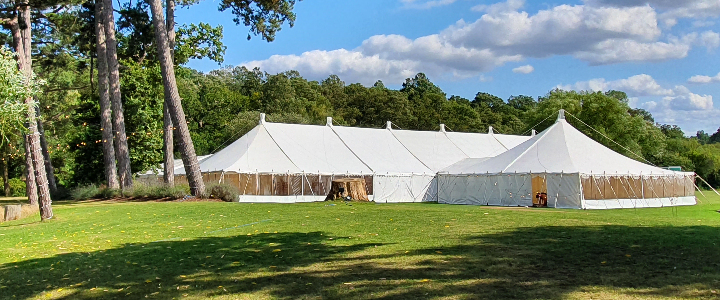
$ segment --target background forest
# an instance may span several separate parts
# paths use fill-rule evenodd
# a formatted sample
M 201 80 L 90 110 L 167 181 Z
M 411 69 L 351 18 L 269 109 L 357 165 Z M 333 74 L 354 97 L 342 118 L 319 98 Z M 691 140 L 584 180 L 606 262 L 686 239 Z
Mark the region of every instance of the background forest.
M 505 99 L 480 91 L 471 99 L 446 94 L 422 73 L 407 79 L 400 89 L 388 88 L 379 80 L 372 87 L 347 83 L 333 75 L 319 82 L 306 79 L 296 71 L 273 74 L 243 67 L 225 67 L 205 74 L 183 66 L 191 59 L 207 58 L 222 64 L 225 48 L 222 43 L 222 28 L 201 24 L 178 24 L 174 55 L 179 92 L 197 155 L 215 153 L 257 125 L 260 111 L 266 113 L 269 122 L 324 124 L 326 116 L 332 116 L 337 125 L 380 128 L 389 120 L 399 128 L 417 130 L 439 130 L 439 124 L 444 123 L 450 131 L 487 132 L 490 125 L 499 133 L 529 135 L 532 128 L 540 132 L 552 124 L 559 109 L 563 108 L 577 118 L 569 117 L 568 121 L 589 136 L 614 150 L 641 161 L 647 160 L 658 166 L 682 166 L 683 170 L 694 171 L 715 186 L 720 186 L 720 128 L 715 133 L 697 132 L 696 136 L 686 137 L 680 127 L 656 123 L 649 112 L 629 107 L 627 95 L 621 91 L 585 92 L 553 90 L 539 97 L 520 95 Z M 34 11 L 32 54 L 34 73 L 47 82 L 37 98 L 48 149 L 58 186 L 65 190 L 84 184 L 101 184 L 104 177 L 102 138 L 95 63 L 97 59 L 94 31 L 94 3 L 76 1 L 65 3 L 48 3 L 46 9 Z M 137 173 L 158 167 L 163 161 L 163 82 L 156 52 L 154 31 L 148 6 L 145 2 L 125 2 L 116 8 L 118 53 L 122 99 L 132 172 Z M 0 152 L 8 170 L 3 179 L 11 183 L 11 195 L 25 195 L 23 140 L 19 139 L 3 146 Z M 0 33 L 0 41 L 9 47 L 12 39 L 8 30 Z

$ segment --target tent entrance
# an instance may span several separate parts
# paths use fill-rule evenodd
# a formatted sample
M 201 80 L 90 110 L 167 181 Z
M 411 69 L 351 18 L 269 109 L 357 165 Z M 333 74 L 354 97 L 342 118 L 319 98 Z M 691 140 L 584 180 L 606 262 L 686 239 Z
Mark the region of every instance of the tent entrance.
M 546 179 L 545 174 L 540 175 L 532 175 L 531 184 L 532 182 L 532 187 L 533 207 L 547 207 L 547 183 Z

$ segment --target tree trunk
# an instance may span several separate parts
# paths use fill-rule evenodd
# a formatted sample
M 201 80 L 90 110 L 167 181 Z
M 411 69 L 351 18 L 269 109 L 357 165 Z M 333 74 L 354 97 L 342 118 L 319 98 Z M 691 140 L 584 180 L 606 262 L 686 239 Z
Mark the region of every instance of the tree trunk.
M 26 180 L 26 194 L 28 198 L 29 203 L 34 206 L 38 206 L 39 205 L 36 180 L 34 175 L 35 173 L 32 160 L 32 154 L 28 136 L 24 134 L 24 140 L 26 160 L 26 168 L 25 172 Z
M 163 126 L 164 162 L 164 168 L 163 177 L 164 183 L 168 186 L 174 186 L 174 153 L 173 134 L 174 134 L 172 118 L 169 109 L 170 95 L 166 92 L 163 107 Z M 175 3 L 174 0 L 166 0 L 167 31 L 170 50 L 174 62 L 174 47 L 175 43 L 174 18 Z
M 57 186 L 55 178 L 54 169 L 52 166 L 52 162 L 48 150 L 48 146 L 45 134 L 43 123 L 41 118 L 40 107 L 36 108 L 36 113 L 37 123 L 40 140 L 40 144 L 44 161 L 45 167 L 47 174 L 48 183 L 51 194 L 55 194 L 57 190 Z
M 109 188 L 116 189 L 120 187 L 118 180 L 113 135 L 111 104 L 108 88 L 108 75 L 107 56 L 104 25 L 103 18 L 103 4 L 102 0 L 96 0 L 95 14 L 96 22 L 96 48 L 98 57 L 97 61 L 98 75 L 98 84 L 102 138 L 105 173 L 105 179 Z
M 10 197 L 11 193 L 9 181 L 9 167 L 8 162 L 9 156 L 8 158 L 7 154 L 9 150 L 6 144 L 1 155 L 2 155 L 3 177 L 3 189 L 5 197 Z
M 353 200 L 364 201 L 369 201 L 365 185 L 365 180 L 361 178 L 345 178 L 341 179 L 333 180 L 331 184 L 331 191 L 325 200 L 345 199 L 348 197 Z
M 41 219 L 45 220 L 53 218 L 50 194 L 42 151 L 40 145 L 40 139 L 37 125 L 35 108 L 36 104 L 32 96 L 24 100 L 27 105 L 28 131 L 26 146 L 30 150 L 30 154 L 35 175 L 35 182 L 37 186 L 37 195 L 39 203 Z M 18 54 L 18 66 L 28 79 L 32 77 L 31 54 L 31 21 L 30 10 L 26 0 L 18 7 L 18 34 L 13 33 L 14 45 Z M 28 173 L 28 179 L 33 176 Z M 22 27 L 19 26 L 22 21 Z
M 153 24 L 155 27 L 155 32 L 164 86 L 165 95 L 170 95 L 166 99 L 170 100 L 168 104 L 172 119 L 178 132 L 179 144 L 186 173 L 192 194 L 196 196 L 199 196 L 205 193 L 205 188 L 192 141 L 190 135 L 178 91 L 174 71 L 174 67 L 169 46 L 166 27 L 164 21 L 162 8 L 162 4 L 160 0 L 149 0 L 153 19 Z
M 103 24 L 105 33 L 108 71 L 109 81 L 109 92 L 111 96 L 111 103 L 113 116 L 113 127 L 115 131 L 115 144 L 120 184 L 123 189 L 128 188 L 132 186 L 132 175 L 130 165 L 129 151 L 125 129 L 123 106 L 121 100 L 119 69 L 119 65 L 117 57 L 117 44 L 115 32 L 114 14 L 112 0 L 103 0 Z

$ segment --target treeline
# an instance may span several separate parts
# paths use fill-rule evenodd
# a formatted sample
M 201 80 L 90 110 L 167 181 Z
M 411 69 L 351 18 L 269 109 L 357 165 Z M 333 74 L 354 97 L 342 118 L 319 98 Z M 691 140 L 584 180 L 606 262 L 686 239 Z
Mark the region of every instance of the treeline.
M 442 122 L 450 131 L 487 132 L 490 125 L 499 133 L 528 135 L 532 129 L 541 131 L 551 125 L 559 109 L 564 108 L 569 114 L 568 121 L 592 138 L 625 155 L 660 166 L 682 166 L 684 170 L 694 171 L 716 186 L 720 185 L 720 131 L 713 133 L 698 132 L 696 137 L 686 138 L 677 126 L 656 124 L 650 112 L 629 108 L 627 96 L 621 90 L 601 93 L 554 90 L 540 97 L 520 95 L 503 99 L 481 91 L 471 99 L 447 94 L 422 73 L 405 80 L 400 89 L 389 89 L 380 80 L 372 86 L 344 82 L 334 75 L 320 81 L 307 80 L 294 70 L 274 75 L 242 67 L 226 68 L 206 73 L 183 67 L 190 59 L 207 58 L 222 63 L 225 48 L 222 42 L 222 28 L 201 23 L 177 25 L 173 56 L 178 87 L 193 143 L 198 155 L 214 153 L 256 126 L 260 112 L 268 113 L 267 119 L 272 122 L 323 124 L 330 115 L 338 125 L 381 128 L 389 120 L 402 129 L 437 130 Z M 32 13 L 31 58 L 33 72 L 46 83 L 37 97 L 42 135 L 47 141 L 46 151 L 60 190 L 91 183 L 104 184 L 103 140 L 100 111 L 95 9 L 98 2 L 75 1 L 47 2 L 31 2 Z M 116 31 L 121 98 L 131 171 L 135 174 L 159 167 L 163 160 L 163 114 L 164 92 L 152 18 L 146 1 L 118 3 Z M 0 147 L 0 153 L 13 194 L 24 194 L 25 151 L 22 138 L 16 138 Z M 250 32 L 271 42 L 281 23 L 295 20 L 292 11 L 292 0 L 272 1 L 256 13 L 279 12 L 273 26 L 250 27 Z M 16 11 L 28 6 L 9 2 L 1 5 L 7 18 L 18 17 Z M 12 49 L 11 30 L 0 31 L 0 41 Z M 231 2 L 238 5 L 249 5 L 257 1 Z M 252 22 L 265 22 L 263 18 L 251 18 Z M 254 13 L 232 9 L 233 13 Z
M 266 112 L 268 121 L 277 122 L 323 125 L 327 116 L 332 116 L 337 125 L 382 128 L 388 120 L 402 129 L 423 130 L 438 130 L 442 122 L 449 130 L 467 132 L 487 132 L 490 125 L 499 133 L 529 135 L 532 129 L 542 131 L 553 123 L 561 107 L 569 113 L 567 120 L 584 133 L 614 150 L 641 161 L 648 161 L 658 166 L 682 166 L 683 170 L 694 171 L 714 185 L 720 185 L 720 129 L 711 135 L 701 132 L 695 137 L 687 138 L 678 126 L 656 124 L 649 111 L 629 108 L 627 95 L 621 91 L 585 92 L 554 90 L 541 97 L 513 96 L 506 100 L 481 91 L 472 99 L 448 95 L 422 73 L 407 79 L 399 90 L 388 88 L 380 81 L 369 87 L 358 84 L 347 84 L 334 74 L 319 82 L 305 79 L 296 70 L 273 75 L 236 66 L 205 73 L 182 67 L 177 71 L 180 93 L 197 154 L 204 155 L 218 151 L 257 125 L 260 112 Z M 99 108 L 93 90 L 85 89 L 44 100 L 46 130 L 51 146 L 51 156 L 60 184 L 67 187 L 90 183 L 101 183 L 103 169 Z M 158 68 L 125 61 L 121 79 L 132 168 L 137 173 L 159 166 L 162 162 L 162 114 L 163 90 Z M 12 161 L 12 176 L 22 176 L 22 157 L 16 155 Z

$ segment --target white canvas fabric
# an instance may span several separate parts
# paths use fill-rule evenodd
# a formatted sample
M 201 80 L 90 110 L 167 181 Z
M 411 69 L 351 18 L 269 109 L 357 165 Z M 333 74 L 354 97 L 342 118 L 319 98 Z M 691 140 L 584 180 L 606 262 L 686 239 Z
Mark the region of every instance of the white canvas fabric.
M 461 160 L 470 157 L 448 139 L 444 132 L 432 132 L 401 130 L 390 130 L 393 134 L 400 142 L 400 143 L 434 173 Z
M 569 124 L 564 119 L 560 119 L 548 129 L 513 148 L 491 159 L 467 166 L 461 170 L 454 170 L 460 174 L 489 173 L 512 173 L 517 172 L 552 173 L 621 174 L 675 174 L 674 172 L 642 163 L 622 155 L 589 138 Z
M 371 174 L 372 170 L 355 155 L 332 130 L 329 126 L 305 125 L 273 123 L 265 123 L 264 126 L 280 148 L 297 167 L 301 171 L 308 173 L 353 174 Z
M 440 173 L 457 174 L 463 174 L 467 170 L 473 166 L 487 160 L 492 157 L 481 157 L 479 158 L 468 158 L 464 159 L 445 168 L 438 172 Z
M 581 190 L 579 174 L 568 174 L 562 173 L 560 174 L 548 174 L 545 176 L 547 183 L 547 189 L 548 207 L 565 208 L 581 208 Z
M 154 168 L 138 175 L 138 176 L 142 177 L 153 176 L 159 176 L 164 175 L 164 167 L 162 164 Z M 184 165 L 182 159 L 174 159 L 174 174 L 185 174 Z M 205 155 L 203 156 L 197 156 L 198 163 L 201 163 L 213 155 Z
M 458 175 L 438 174 L 438 202 L 450 204 L 490 205 L 503 206 L 532 206 L 531 187 L 531 178 L 529 174 L 488 174 Z
M 302 171 L 283 151 L 274 141 L 264 126 L 257 126 L 242 137 L 220 151 L 200 163 L 201 172 L 214 172 L 218 171 L 244 173 L 269 172 L 284 173 L 282 172 L 297 173 Z
M 434 174 L 434 172 L 428 168 L 408 151 L 393 135 L 390 130 L 337 126 L 329 126 L 340 138 L 351 151 L 371 169 L 371 172 L 378 174 L 399 174 L 403 173 L 426 174 Z
M 569 124 L 562 116 L 555 124 L 541 133 L 505 152 L 489 159 L 466 159 L 442 170 L 439 174 L 439 201 L 444 203 L 504 205 L 532 205 L 533 189 L 529 174 L 544 174 L 549 207 L 599 209 L 672 206 L 695 204 L 692 187 L 694 173 L 670 171 L 642 163 L 619 154 L 586 136 Z M 535 192 L 544 190 L 541 184 Z
M 508 150 L 497 138 L 495 134 L 466 133 L 458 132 L 446 132 L 446 137 L 468 157 L 472 158 L 493 157 Z M 530 137 L 519 137 L 520 139 L 525 140 Z
M 434 174 L 426 174 L 394 175 L 376 174 L 373 179 L 374 201 L 378 203 L 418 202 L 437 201 L 437 182 Z

